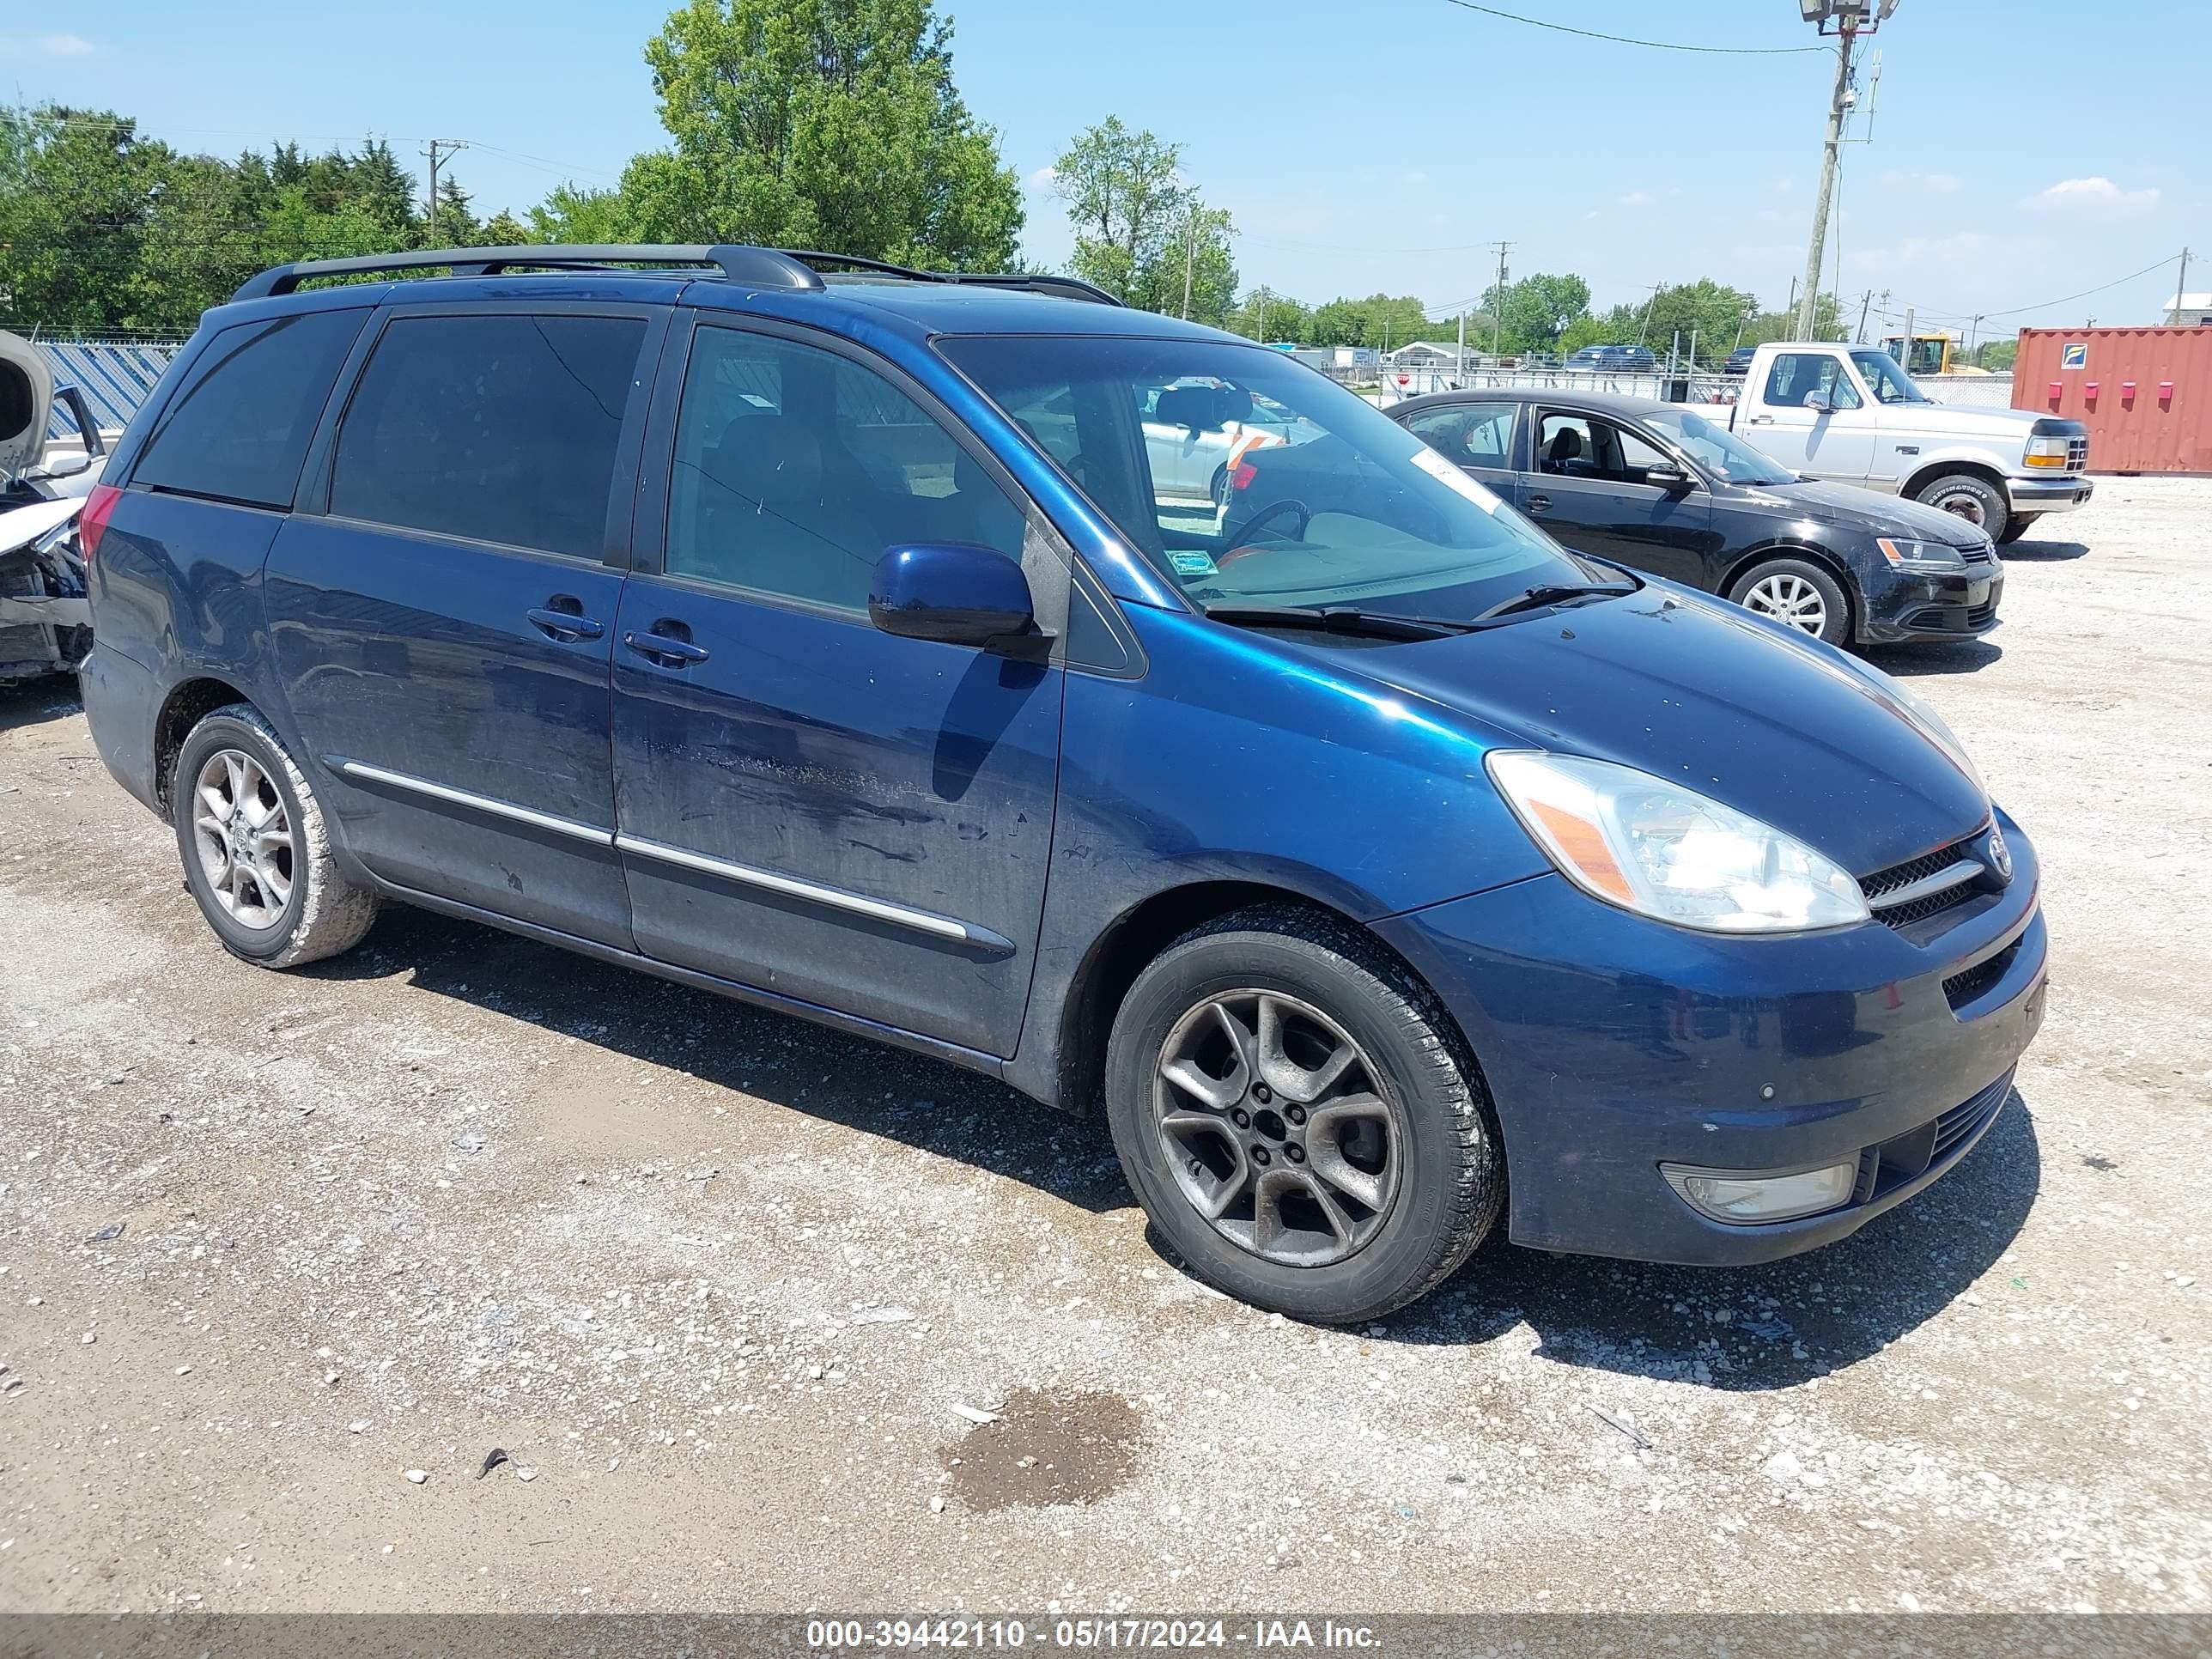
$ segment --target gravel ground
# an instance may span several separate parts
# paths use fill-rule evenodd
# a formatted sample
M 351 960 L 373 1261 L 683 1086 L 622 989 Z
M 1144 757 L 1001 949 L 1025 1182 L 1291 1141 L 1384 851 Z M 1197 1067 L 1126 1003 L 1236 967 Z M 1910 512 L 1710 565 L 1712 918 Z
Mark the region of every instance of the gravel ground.
M 1996 1127 L 1953 1177 L 1840 1246 L 1756 1271 L 1686 1271 L 1538 1255 L 1494 1242 L 1432 1300 L 1364 1332 L 1322 1333 L 1208 1293 L 1157 1254 L 1103 1133 L 956 1072 L 467 926 L 392 910 L 354 956 L 295 975 L 255 971 L 225 957 L 181 890 L 170 835 L 112 785 L 59 682 L 0 694 L 0 1609 L 2206 1609 L 2212 1605 L 2212 1274 L 2203 1182 L 2212 1095 L 2211 646 L 2191 617 L 2212 568 L 2212 481 L 2106 479 L 2094 506 L 2008 552 L 2005 627 L 1992 641 L 1883 659 L 1942 705 L 2043 853 L 2055 958 L 2050 1017 Z

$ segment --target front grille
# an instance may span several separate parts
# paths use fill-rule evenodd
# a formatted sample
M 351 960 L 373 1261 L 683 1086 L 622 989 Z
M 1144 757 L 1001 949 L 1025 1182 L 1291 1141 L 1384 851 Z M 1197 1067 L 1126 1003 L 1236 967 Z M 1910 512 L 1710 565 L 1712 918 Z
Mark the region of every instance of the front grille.
M 1936 1122 L 1936 1134 L 1931 1162 L 1970 1137 L 2000 1110 L 2009 1092 L 2013 1074 L 2009 1073 L 1961 1104 L 1939 1115 Z
M 1861 878 L 1860 885 L 1875 915 L 1891 927 L 1902 927 L 1943 912 L 1972 896 L 1982 870 L 1977 851 L 1978 836 Z M 1962 861 L 1972 861 L 1976 868 L 1947 887 L 1899 904 L 1882 908 L 1881 900 Z
M 2017 948 L 2016 943 L 1980 963 L 1944 980 L 1943 988 L 1947 1001 L 1954 1012 L 1979 998 L 2002 979 Z
M 2085 469 L 2089 439 L 2085 434 L 2069 437 L 2066 471 L 2077 472 Z
M 1985 538 L 1978 544 L 1960 549 L 1964 562 L 1971 564 L 1993 562 L 1996 556 L 1994 543 Z
M 1864 1203 L 1883 1196 L 1935 1170 L 1937 1165 L 1960 1154 L 1965 1145 L 1991 1121 L 2008 1097 L 2014 1073 L 2008 1071 L 1997 1080 L 1932 1121 L 1862 1151 L 1853 1202 Z

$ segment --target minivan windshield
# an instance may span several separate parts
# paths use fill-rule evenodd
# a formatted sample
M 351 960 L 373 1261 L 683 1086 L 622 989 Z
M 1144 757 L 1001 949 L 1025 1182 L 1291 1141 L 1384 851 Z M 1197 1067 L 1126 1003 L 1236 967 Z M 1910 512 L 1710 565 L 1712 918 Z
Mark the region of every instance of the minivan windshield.
M 1749 485 L 1778 485 L 1798 482 L 1798 476 L 1739 439 L 1730 432 L 1684 407 L 1672 406 L 1648 416 L 1650 424 L 1669 438 L 1702 467 L 1728 483 Z
M 1849 355 L 1869 385 L 1878 400 L 1884 404 L 1932 402 L 1887 352 L 1872 349 L 1856 349 Z
M 1091 337 L 940 337 L 937 347 L 1079 485 L 1132 545 L 1200 608 L 1355 606 L 1466 621 L 1533 587 L 1582 587 L 1620 578 L 1577 562 L 1511 507 L 1363 399 L 1279 351 L 1220 341 Z

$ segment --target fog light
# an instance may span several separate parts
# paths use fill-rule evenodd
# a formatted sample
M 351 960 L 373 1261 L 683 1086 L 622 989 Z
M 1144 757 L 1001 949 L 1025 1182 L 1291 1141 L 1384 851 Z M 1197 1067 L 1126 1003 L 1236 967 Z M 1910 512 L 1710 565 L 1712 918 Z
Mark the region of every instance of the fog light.
M 1774 1222 L 1812 1215 L 1841 1206 L 1849 1200 L 1856 1184 L 1858 1164 L 1856 1158 L 1810 1170 L 1778 1172 L 1714 1170 L 1666 1164 L 1660 1168 L 1668 1182 L 1692 1206 L 1713 1220 L 1737 1224 Z

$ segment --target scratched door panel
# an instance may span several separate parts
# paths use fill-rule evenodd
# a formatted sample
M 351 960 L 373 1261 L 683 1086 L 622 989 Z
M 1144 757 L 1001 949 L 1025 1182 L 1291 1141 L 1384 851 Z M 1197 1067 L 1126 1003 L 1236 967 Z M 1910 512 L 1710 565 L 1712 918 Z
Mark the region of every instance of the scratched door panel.
M 637 946 L 652 957 L 999 1055 L 1011 1054 L 1027 996 L 1047 872 L 1057 770 L 1062 672 L 1056 666 L 878 632 L 866 619 L 712 592 L 701 584 L 634 576 L 624 592 L 617 637 L 683 635 L 704 658 L 655 663 L 618 644 L 614 658 L 617 810 Z

